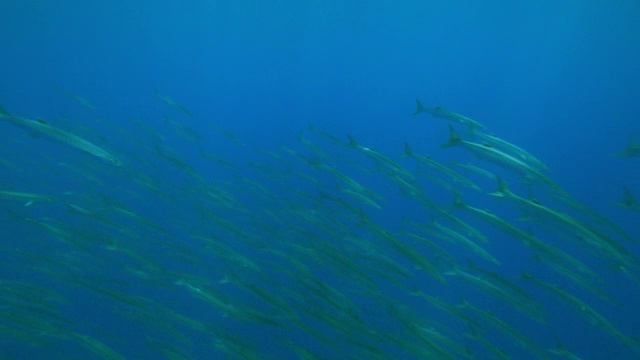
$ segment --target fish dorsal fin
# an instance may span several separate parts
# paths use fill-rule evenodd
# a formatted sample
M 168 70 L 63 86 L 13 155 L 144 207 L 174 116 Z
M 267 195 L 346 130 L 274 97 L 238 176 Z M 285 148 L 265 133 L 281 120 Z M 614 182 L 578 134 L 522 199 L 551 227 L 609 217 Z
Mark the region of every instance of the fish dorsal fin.
M 624 187 L 624 197 L 623 202 L 624 204 L 634 206 L 632 205 L 638 204 L 638 203 L 635 197 L 627 187 Z

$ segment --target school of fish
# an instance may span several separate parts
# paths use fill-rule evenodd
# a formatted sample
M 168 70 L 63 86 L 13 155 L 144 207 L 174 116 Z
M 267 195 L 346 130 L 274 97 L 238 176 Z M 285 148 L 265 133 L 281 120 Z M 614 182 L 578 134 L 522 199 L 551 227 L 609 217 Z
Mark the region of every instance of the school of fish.
M 589 358 L 566 345 L 566 334 L 546 332 L 549 323 L 562 324 L 549 308 L 568 312 L 577 325 L 596 331 L 615 351 L 611 357 L 640 356 L 640 334 L 622 326 L 607 314 L 635 310 L 623 309 L 607 283 L 614 277 L 618 286 L 639 287 L 638 236 L 577 199 L 553 180 L 552 171 L 532 153 L 493 134 L 480 122 L 440 107 L 428 108 L 419 100 L 413 117 L 407 111 L 406 121 L 423 121 L 425 129 L 449 126 L 450 137 L 437 144 L 397 144 L 397 153 L 384 154 L 355 134 L 331 134 L 315 127 L 274 149 L 252 149 L 239 137 L 167 96 L 155 93 L 167 116 L 159 122 L 139 120 L 77 128 L 38 119 L 27 119 L 0 107 L 0 126 L 17 134 L 0 143 L 2 221 L 4 230 L 0 322 L 1 345 L 44 350 L 54 358 L 142 359 L 270 359 L 276 353 L 299 359 L 574 359 Z M 455 152 L 468 160 L 450 165 L 417 150 L 436 147 Z M 631 183 L 615 206 L 640 214 L 640 208 Z M 612 157 L 618 161 L 632 161 L 640 155 L 640 145 L 634 141 Z M 100 107 L 64 89 L 61 93 L 93 115 Z M 119 333 L 102 329 L 101 321 L 123 330 Z M 240 162 L 233 154 L 250 152 L 252 158 Z M 519 275 L 503 269 L 521 263 Z

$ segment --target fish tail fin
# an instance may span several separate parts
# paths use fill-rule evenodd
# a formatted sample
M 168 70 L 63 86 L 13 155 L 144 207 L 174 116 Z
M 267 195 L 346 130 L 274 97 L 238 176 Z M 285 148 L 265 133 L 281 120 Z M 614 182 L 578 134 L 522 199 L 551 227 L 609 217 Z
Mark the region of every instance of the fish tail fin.
M 453 210 L 462 209 L 466 207 L 467 206 L 464 202 L 459 195 L 460 194 L 455 194 L 455 197 L 454 202 L 451 208 Z
M 348 134 L 348 138 L 349 142 L 347 146 L 351 148 L 358 148 L 359 146 L 359 144 L 357 142 L 352 136 Z
M 416 99 L 416 109 L 414 113 L 412 114 L 415 116 L 420 114 L 424 112 L 426 112 L 426 108 L 419 99 Z
M 409 144 L 405 142 L 404 156 L 405 158 L 409 157 L 413 157 L 414 155 L 414 153 L 412 149 L 409 145 Z
M 227 284 L 232 282 L 232 281 L 229 274 L 227 273 L 225 273 L 224 277 L 220 280 L 217 282 L 220 284 Z
M 496 177 L 498 181 L 499 186 L 498 190 L 489 194 L 491 196 L 503 198 L 507 197 L 512 195 L 512 194 L 508 187 L 506 183 L 501 177 L 497 176 Z
M 448 142 L 442 145 L 442 147 L 452 147 L 461 144 L 462 140 L 462 139 L 455 129 L 450 123 L 449 125 L 450 133 L 450 137 Z

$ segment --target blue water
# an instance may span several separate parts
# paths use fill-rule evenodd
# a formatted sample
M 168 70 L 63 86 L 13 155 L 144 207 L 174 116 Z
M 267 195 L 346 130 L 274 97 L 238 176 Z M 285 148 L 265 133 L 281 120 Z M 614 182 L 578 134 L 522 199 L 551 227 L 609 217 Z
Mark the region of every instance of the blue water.
M 323 133 L 348 143 L 348 135 L 418 178 L 418 189 L 445 210 L 455 201 L 452 192 L 424 178 L 417 162 L 403 157 L 404 143 L 444 164 L 471 163 L 502 176 L 518 196 L 535 198 L 600 230 L 601 225 L 554 200 L 543 187 L 459 148 L 441 148 L 450 136 L 447 121 L 427 115 L 413 116 L 416 97 L 429 107 L 442 107 L 483 123 L 488 131 L 534 154 L 550 168 L 549 177 L 577 200 L 617 224 L 635 240 L 640 240 L 640 212 L 618 207 L 626 188 L 640 197 L 640 159 L 612 157 L 640 137 L 640 23 L 640 3 L 633 1 L 452 2 L 334 1 L 71 1 L 22 0 L 0 2 L 0 105 L 14 116 L 41 120 L 102 147 L 124 162 L 121 167 L 38 133 L 0 121 L 0 190 L 49 195 L 57 201 L 32 203 L 1 196 L 0 359 L 109 358 L 148 359 L 305 358 L 300 349 L 326 359 L 420 358 L 417 348 L 431 349 L 433 358 L 446 358 L 415 332 L 415 326 L 432 328 L 457 345 L 433 339 L 452 358 L 496 359 L 478 337 L 516 359 L 563 358 L 548 351 L 561 344 L 581 359 L 632 359 L 640 357 L 635 339 L 640 339 L 640 271 L 632 267 L 627 276 L 607 254 L 593 252 L 573 232 L 534 222 L 512 202 L 485 195 L 498 189 L 497 181 L 457 169 L 482 187 L 479 193 L 432 172 L 457 189 L 467 204 L 486 210 L 580 260 L 605 280 L 601 287 L 618 305 L 604 301 L 534 259 L 535 251 L 463 211 L 453 213 L 485 234 L 490 242 L 480 245 L 500 261 L 499 267 L 459 244 L 444 242 L 419 229 L 435 220 L 452 226 L 398 187 L 386 166 L 357 148 L 332 143 Z M 547 314 L 544 324 L 451 272 L 455 268 L 476 275 L 494 273 L 523 289 Z M 613 331 L 546 289 L 521 278 L 524 271 L 568 291 L 613 324 Z M 497 316 L 542 351 L 536 353 L 473 313 L 460 310 L 462 300 Z M 375 231 L 381 228 L 435 264 L 445 283 L 437 280 Z M 468 322 L 411 294 L 417 290 L 444 301 L 482 325 L 475 340 Z M 344 191 L 349 187 L 337 172 L 353 179 L 373 194 L 381 210 Z M 402 233 L 408 230 L 439 243 L 454 264 Z M 630 265 L 637 265 L 638 244 L 614 234 L 614 241 L 630 252 Z M 210 289 L 225 306 L 198 295 L 196 289 Z M 407 272 L 395 273 L 383 258 Z

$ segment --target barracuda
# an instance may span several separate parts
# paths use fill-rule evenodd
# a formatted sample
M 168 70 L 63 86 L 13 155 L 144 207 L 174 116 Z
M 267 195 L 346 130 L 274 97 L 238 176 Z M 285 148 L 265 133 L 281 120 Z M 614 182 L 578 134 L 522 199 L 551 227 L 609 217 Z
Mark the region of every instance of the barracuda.
M 168 105 L 180 111 L 186 115 L 192 118 L 193 118 L 193 115 L 186 107 L 172 99 L 171 97 L 156 92 L 155 95 L 164 102 Z
M 428 156 L 420 155 L 415 153 L 409 145 L 405 142 L 405 156 L 415 159 L 421 163 L 429 167 L 446 175 L 454 181 L 462 184 L 471 188 L 475 190 L 482 190 L 477 185 L 460 174 L 446 166 L 445 166 Z
M 499 266 L 500 262 L 486 250 L 462 234 L 454 230 L 440 224 L 434 220 L 430 227 L 423 228 L 432 235 L 453 243 L 460 244 L 472 251 L 486 260 Z
M 614 157 L 625 158 L 640 157 L 640 142 L 639 142 L 634 138 L 628 146 L 620 152 L 613 155 Z
M 57 200 L 54 198 L 49 196 L 27 193 L 22 192 L 6 191 L 0 191 L 0 198 L 10 200 L 21 201 L 25 202 L 24 206 L 29 206 L 38 202 L 54 202 Z
M 494 163 L 518 174 L 522 174 L 528 178 L 541 180 L 552 188 L 558 188 L 558 185 L 539 171 L 528 164 L 513 156 L 503 152 L 487 144 L 481 144 L 464 140 L 460 136 L 450 124 L 450 138 L 448 142 L 442 145 L 442 147 L 448 147 L 461 146 L 469 150 L 477 157 Z
M 485 129 L 485 126 L 469 118 L 464 116 L 444 109 L 439 107 L 432 108 L 428 108 L 423 105 L 417 98 L 416 101 L 417 108 L 413 115 L 415 116 L 423 113 L 427 113 L 436 118 L 440 118 L 451 121 L 459 123 L 468 126 L 471 130 L 478 129 Z
M 117 158 L 102 148 L 76 135 L 54 127 L 43 121 L 39 120 L 32 120 L 11 115 L 0 107 L 0 120 L 6 121 L 20 127 L 31 131 L 35 131 L 52 139 L 88 153 L 116 166 L 121 166 L 122 162 Z
M 454 270 L 445 272 L 445 275 L 452 276 L 456 276 L 461 278 L 472 284 L 487 294 L 496 298 L 501 299 L 518 311 L 528 315 L 533 319 L 540 323 L 544 323 L 547 313 L 542 306 L 533 299 L 525 292 L 514 284 L 504 279 L 500 278 L 497 274 L 484 271 L 479 275 L 473 275 L 459 268 L 455 268 Z
M 530 153 L 523 149 L 494 135 L 490 135 L 477 131 L 472 133 L 472 136 L 478 137 L 490 145 L 516 157 L 538 170 L 543 171 L 549 171 L 549 168 L 541 161 Z
M 616 205 L 622 208 L 623 208 L 636 211 L 640 211 L 640 204 L 635 197 L 628 188 L 624 187 L 624 194 L 623 199 L 615 204 Z
M 465 310 L 474 314 L 485 324 L 490 324 L 496 329 L 502 332 L 504 335 L 509 337 L 526 349 L 527 349 L 538 356 L 538 358 L 547 358 L 547 357 L 543 350 L 538 347 L 532 340 L 528 338 L 515 328 L 503 320 L 493 313 L 477 307 L 471 304 L 467 300 L 463 300 L 462 304 L 456 305 L 459 309 Z
M 545 282 L 534 277 L 530 274 L 524 272 L 523 279 L 534 283 L 540 286 L 564 301 L 586 317 L 590 324 L 601 329 L 617 339 L 637 352 L 640 352 L 640 347 L 638 341 L 633 338 L 628 336 L 623 333 L 603 316 L 580 299 L 558 286 L 550 283 Z
M 612 239 L 591 228 L 587 225 L 568 215 L 545 206 L 533 200 L 528 200 L 514 194 L 509 189 L 504 181 L 498 177 L 499 186 L 499 190 L 489 195 L 510 199 L 525 212 L 539 219 L 546 223 L 550 220 L 554 223 L 576 234 L 579 239 L 592 246 L 597 253 L 601 254 L 603 251 L 617 261 L 625 264 L 635 262 L 635 258 L 624 248 Z
M 481 220 L 506 234 L 511 236 L 519 240 L 528 247 L 535 248 L 541 243 L 538 239 L 514 226 L 506 221 L 487 210 L 483 210 L 470 206 L 463 202 L 461 198 L 458 195 L 453 206 L 454 209 L 463 209 L 469 212 Z

